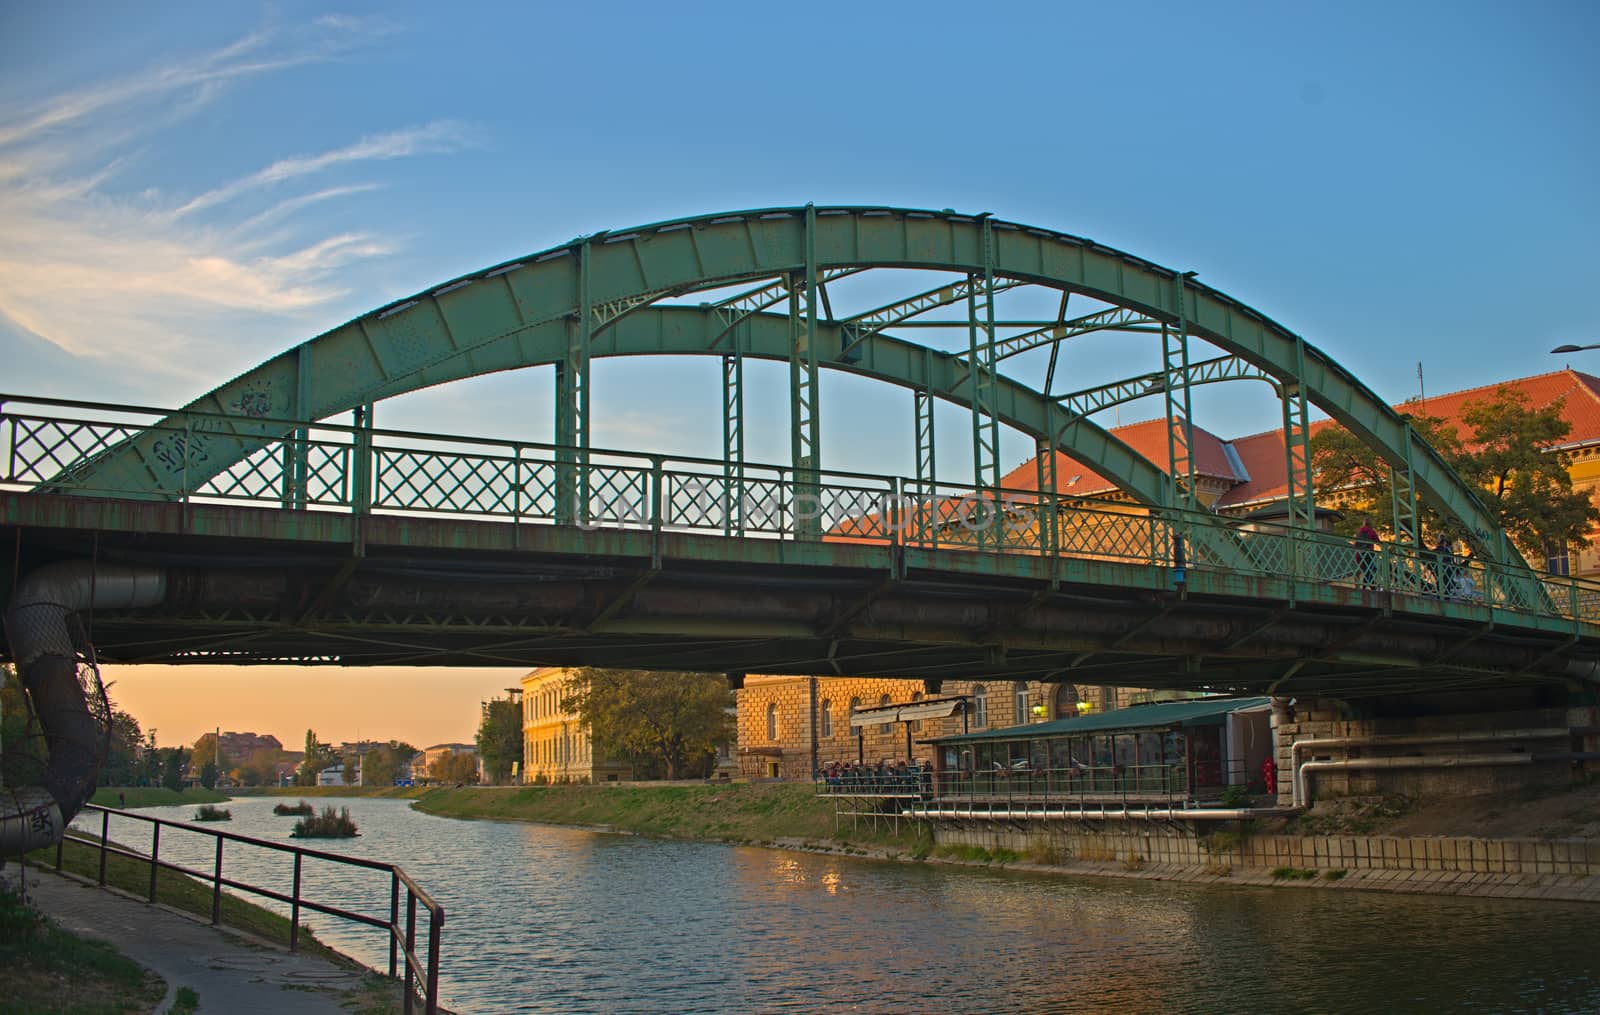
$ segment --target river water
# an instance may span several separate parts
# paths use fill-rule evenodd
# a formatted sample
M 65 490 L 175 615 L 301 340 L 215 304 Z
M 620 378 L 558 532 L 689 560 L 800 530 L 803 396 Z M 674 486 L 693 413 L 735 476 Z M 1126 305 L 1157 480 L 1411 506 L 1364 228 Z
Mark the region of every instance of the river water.
M 307 844 L 400 864 L 447 908 L 440 981 L 445 1005 L 458 1012 L 1155 1012 L 1600 1011 L 1600 910 L 1594 906 L 1302 889 L 1267 890 L 1029 874 L 809 855 L 709 844 L 662 841 L 518 823 L 457 821 L 414 812 L 402 799 L 323 799 L 314 804 L 348 806 L 362 836 Z M 387 917 L 388 881 L 385 876 L 325 870 L 308 861 L 304 877 L 307 895 Z M 388 962 L 384 932 L 310 913 L 303 918 L 323 940 L 381 970 Z M 212 827 L 287 842 L 293 820 L 270 812 L 282 797 L 231 800 L 232 822 Z M 290 862 L 229 846 L 226 874 L 288 891 Z M 162 855 L 210 871 L 213 846 L 170 831 L 162 837 Z M 148 849 L 148 825 L 113 820 L 111 836 Z M 140 812 L 187 822 L 192 806 Z

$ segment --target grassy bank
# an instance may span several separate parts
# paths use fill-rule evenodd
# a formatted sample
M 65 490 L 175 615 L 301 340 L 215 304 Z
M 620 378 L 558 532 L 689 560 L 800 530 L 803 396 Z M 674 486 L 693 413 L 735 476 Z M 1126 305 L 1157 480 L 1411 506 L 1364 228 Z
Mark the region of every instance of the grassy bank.
M 99 787 L 89 802 L 101 806 L 130 808 L 193 804 L 219 803 L 230 799 L 226 794 L 201 787 L 193 787 L 180 792 L 160 787 Z
M 224 926 L 241 930 L 283 947 L 288 948 L 290 923 L 287 918 L 224 892 L 221 902 L 221 921 Z M 157 879 L 157 902 L 210 921 L 212 894 L 210 886 L 173 872 L 161 871 Z M 149 864 L 137 859 L 113 854 L 107 856 L 107 885 L 145 900 L 149 897 Z M 67 840 L 63 849 L 63 871 L 94 881 L 98 875 L 99 849 L 82 843 Z M 345 957 L 322 944 L 302 925 L 298 946 L 307 952 L 338 961 L 349 962 Z M 54 868 L 55 848 L 29 853 L 29 864 Z
M 343 996 L 344 1006 L 375 1015 L 385 1015 L 401 1010 L 401 989 L 398 984 L 320 942 L 309 929 L 302 924 L 297 945 L 302 952 L 321 957 L 343 967 L 364 972 L 362 983 Z M 285 917 L 225 892 L 221 897 L 220 922 L 225 926 L 288 949 L 290 921 Z M 163 871 L 158 875 L 156 902 L 210 922 L 212 897 L 211 886 L 173 872 Z M 149 897 L 149 865 L 131 857 L 107 855 L 106 885 L 145 900 Z M 67 840 L 63 849 L 63 871 L 93 882 L 98 876 L 99 850 L 88 845 Z M 88 951 L 68 951 L 61 953 L 72 960 L 65 970 L 75 984 L 82 970 L 87 975 L 99 975 L 94 950 L 115 951 L 97 942 L 82 942 Z M 56 851 L 52 848 L 28 854 L 29 865 L 54 868 Z M 44 1012 L 62 1010 L 48 1006 L 12 1008 L 0 998 L 0 1011 Z M 54 966 L 41 967 L 40 975 L 52 977 L 59 988 L 63 971 Z M 71 1011 L 120 1012 L 124 1008 L 88 1006 Z M 0 966 L 10 975 L 12 967 L 0 950 Z M 126 1010 L 150 1011 L 152 1003 Z M 0 939 L 6 938 L 5 928 L 0 926 Z M 155 999 L 159 1000 L 164 990 L 156 990 Z M 127 977 L 125 970 L 115 975 Z
M 120 954 L 108 944 L 75 936 L 52 924 L 7 887 L 0 887 L 0 967 L 5 970 L 5 989 L 0 1011 L 24 1013 L 70 1011 L 115 1013 L 150 1012 L 163 997 L 167 987 L 161 978 Z
M 450 818 L 508 820 L 609 828 L 643 835 L 760 844 L 792 840 L 838 845 L 852 844 L 911 849 L 917 844 L 914 824 L 902 822 L 898 836 L 885 821 L 875 831 L 867 820 L 854 827 L 845 817 L 836 831 L 835 799 L 817 796 L 810 784 L 738 783 L 721 785 L 647 786 L 624 785 L 439 789 L 423 791 L 414 806 L 427 813 Z

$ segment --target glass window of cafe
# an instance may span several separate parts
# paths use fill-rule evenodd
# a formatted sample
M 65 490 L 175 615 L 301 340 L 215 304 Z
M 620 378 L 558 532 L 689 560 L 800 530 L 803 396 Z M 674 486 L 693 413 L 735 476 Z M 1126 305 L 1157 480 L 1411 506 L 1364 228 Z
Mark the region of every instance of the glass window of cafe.
M 1010 741 L 976 741 L 969 752 L 961 752 L 980 771 L 992 768 L 1046 770 L 1079 770 L 1087 768 L 1181 767 L 1185 760 L 1185 732 L 1181 730 L 1124 732 Z M 947 763 L 956 761 L 954 749 L 946 753 Z

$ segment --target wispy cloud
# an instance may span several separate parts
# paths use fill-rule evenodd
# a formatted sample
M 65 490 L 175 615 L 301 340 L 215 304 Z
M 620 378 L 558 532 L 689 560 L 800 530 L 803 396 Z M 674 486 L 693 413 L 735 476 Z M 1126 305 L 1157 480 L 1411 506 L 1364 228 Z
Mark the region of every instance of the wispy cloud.
M 250 175 L 199 195 L 175 210 L 174 214 L 179 217 L 226 202 L 252 191 L 295 180 L 344 163 L 397 159 L 415 155 L 448 152 L 461 147 L 467 140 L 467 130 L 462 124 L 451 121 L 440 121 L 424 125 L 366 137 L 351 145 L 311 156 L 301 156 L 282 159 Z
M 327 15 L 301 28 L 255 32 L 212 52 L 173 59 L 115 79 L 91 82 L 0 114 L 0 312 L 76 356 L 109 359 L 169 377 L 189 395 L 305 336 L 304 323 L 349 293 L 343 277 L 354 265 L 393 255 L 401 239 L 337 214 L 307 212 L 377 190 L 381 181 L 349 178 L 352 168 L 376 171 L 383 162 L 458 151 L 472 143 L 470 128 L 453 120 L 396 126 L 320 151 L 286 153 L 254 171 L 182 193 L 130 188 L 123 179 L 135 170 L 159 178 L 165 151 L 157 134 L 184 127 L 182 121 L 242 79 L 292 73 L 296 68 L 338 57 L 395 27 L 382 19 Z M 260 348 L 261 336 L 282 334 L 273 347 Z

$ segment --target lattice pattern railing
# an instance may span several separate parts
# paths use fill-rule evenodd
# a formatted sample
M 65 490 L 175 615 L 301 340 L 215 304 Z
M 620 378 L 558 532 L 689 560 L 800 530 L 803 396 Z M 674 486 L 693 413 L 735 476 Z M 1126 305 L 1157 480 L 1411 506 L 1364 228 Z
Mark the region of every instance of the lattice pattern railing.
M 1470 560 L 1439 560 L 1429 551 L 1391 545 L 1367 553 L 1342 538 L 1178 509 L 1151 513 L 1124 504 L 1057 498 L 1027 490 L 984 491 L 899 477 L 822 471 L 801 479 L 785 467 L 442 436 L 195 413 L 163 424 L 157 411 L 52 400 L 29 400 L 31 412 L 0 411 L 0 488 L 122 497 L 235 503 L 306 510 L 434 514 L 599 528 L 696 532 L 760 538 L 860 542 L 997 554 L 1052 554 L 1073 560 L 1152 568 L 1178 582 L 1187 568 L 1388 592 L 1420 601 L 1448 602 L 1600 623 L 1600 584 Z M 562 495 L 575 498 L 567 511 L 557 510 Z

